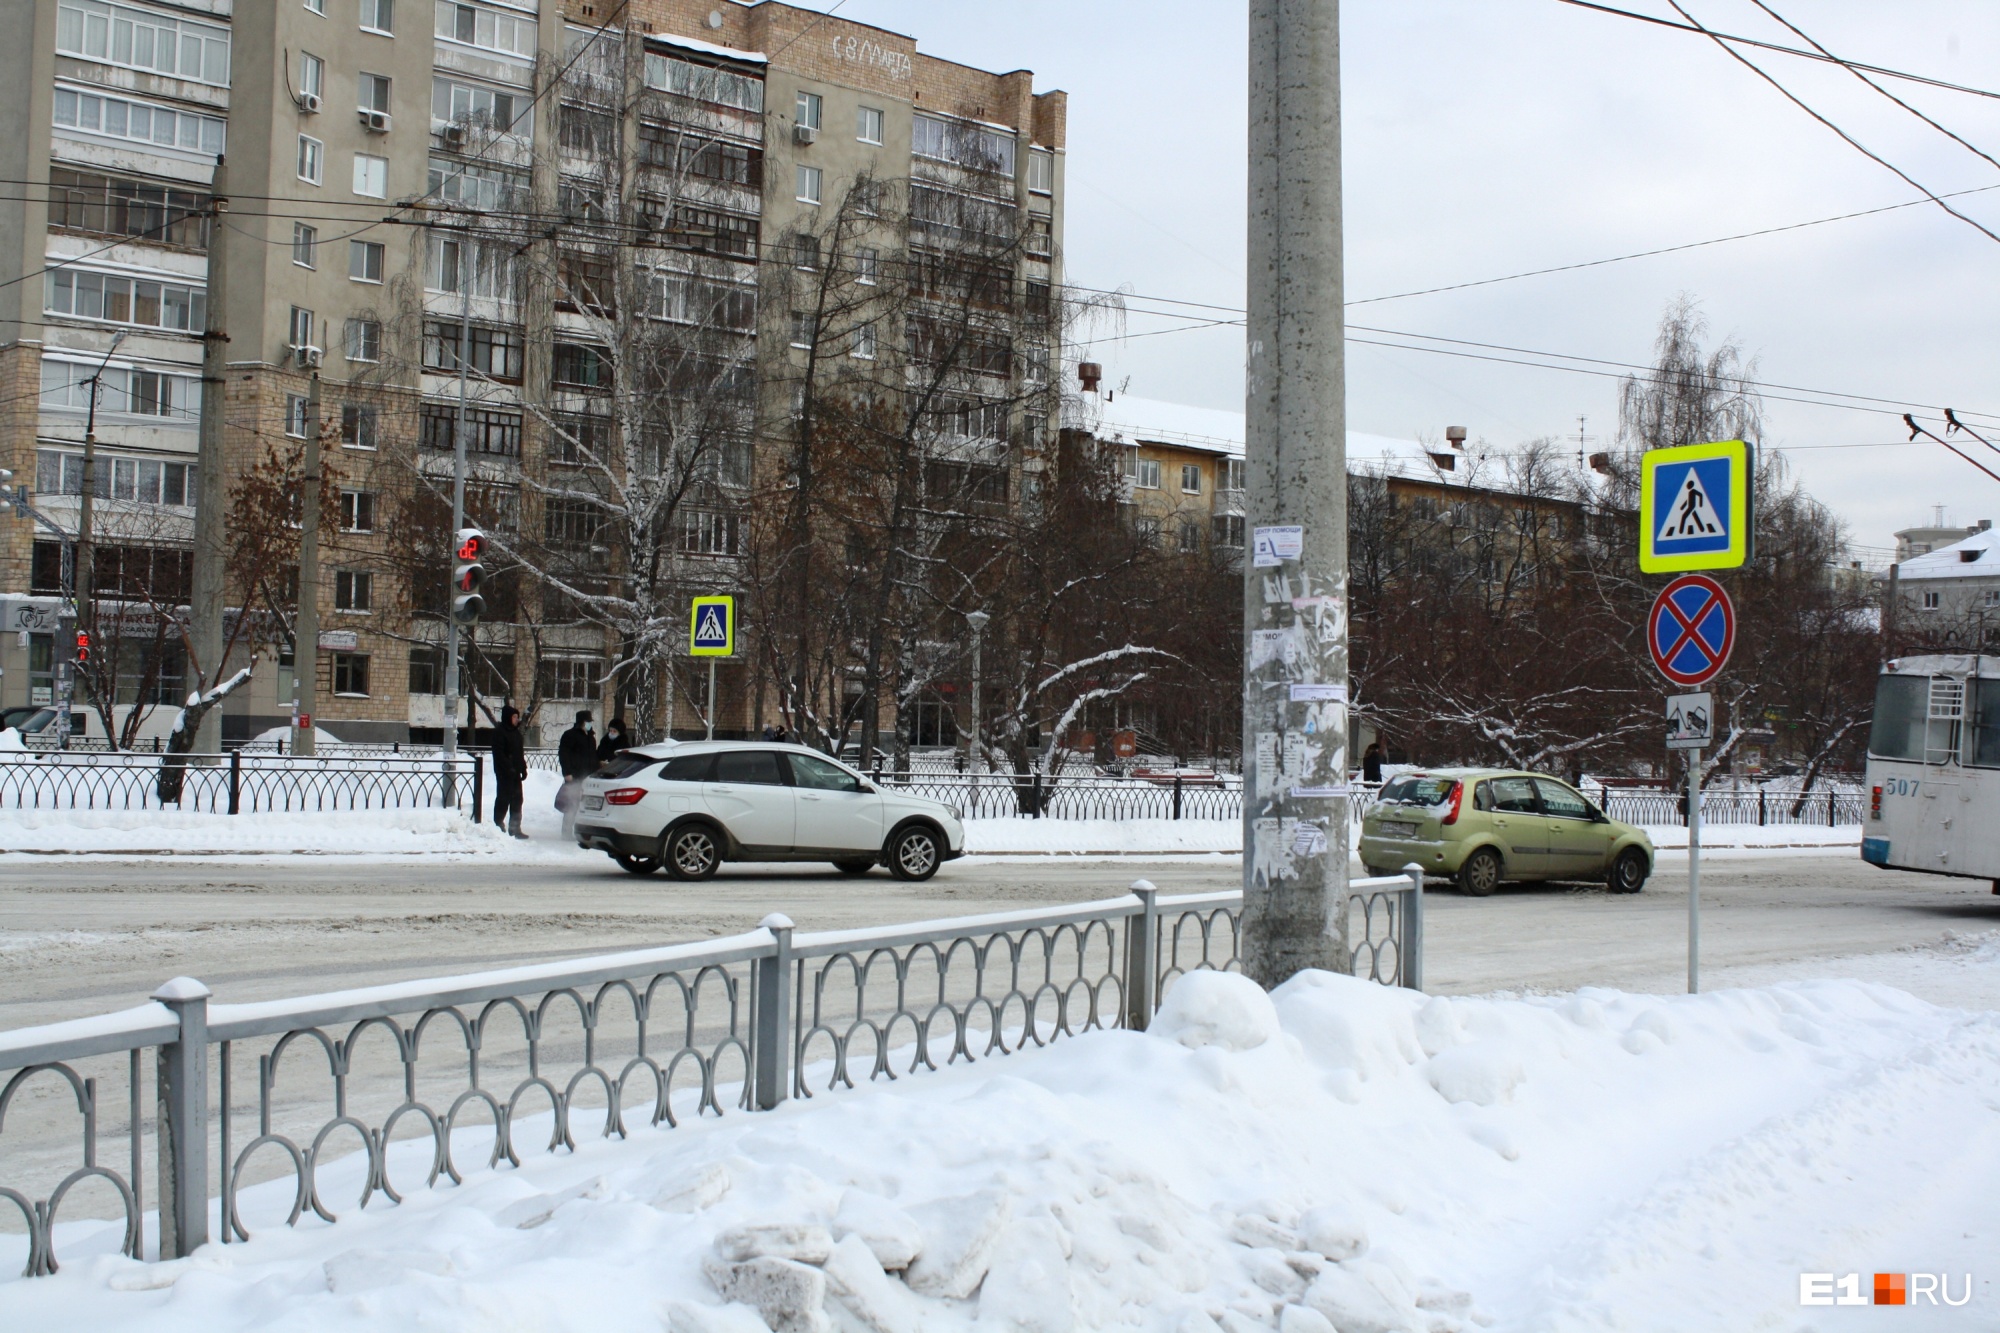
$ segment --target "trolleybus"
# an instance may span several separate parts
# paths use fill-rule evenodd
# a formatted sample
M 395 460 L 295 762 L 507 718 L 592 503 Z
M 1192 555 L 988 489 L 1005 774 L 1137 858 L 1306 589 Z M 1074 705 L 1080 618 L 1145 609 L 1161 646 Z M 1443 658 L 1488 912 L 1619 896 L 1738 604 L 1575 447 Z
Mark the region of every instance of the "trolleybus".
M 2000 657 L 1969 655 L 1921 655 L 1890 660 L 1879 677 L 1867 761 L 1868 808 L 1863 829 L 1862 854 L 1866 861 L 1883 867 L 1991 880 L 2000 894 Z

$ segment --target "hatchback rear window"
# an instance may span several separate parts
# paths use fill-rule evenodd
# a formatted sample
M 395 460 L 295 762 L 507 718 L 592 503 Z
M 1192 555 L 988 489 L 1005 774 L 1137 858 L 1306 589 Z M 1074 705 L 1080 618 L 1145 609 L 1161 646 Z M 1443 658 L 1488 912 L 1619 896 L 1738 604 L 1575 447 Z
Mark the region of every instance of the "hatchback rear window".
M 1427 806 L 1438 805 L 1448 799 L 1456 780 L 1446 777 L 1404 776 L 1392 780 L 1381 791 L 1380 799 L 1384 802 Z
M 666 781 L 702 782 L 708 780 L 714 759 L 714 754 L 682 755 L 669 759 L 662 768 L 661 777 Z
M 605 763 L 594 776 L 609 779 L 621 779 L 631 777 L 659 762 L 656 758 L 630 752 L 621 752 Z

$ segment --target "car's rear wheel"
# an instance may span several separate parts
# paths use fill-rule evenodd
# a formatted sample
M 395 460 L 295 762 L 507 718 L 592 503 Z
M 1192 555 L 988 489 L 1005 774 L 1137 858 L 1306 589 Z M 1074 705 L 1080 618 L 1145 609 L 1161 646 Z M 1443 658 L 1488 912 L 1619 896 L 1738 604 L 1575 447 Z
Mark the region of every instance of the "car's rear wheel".
M 1642 851 L 1635 849 L 1628 849 L 1617 857 L 1608 873 L 1608 888 L 1616 893 L 1637 893 L 1641 891 L 1649 874 L 1648 859 Z
M 659 869 L 662 863 L 658 856 L 644 857 L 634 856 L 623 853 L 611 853 L 612 859 L 626 872 L 640 876 L 650 875 Z
M 1503 868 L 1500 856 L 1493 848 L 1480 848 L 1472 853 L 1461 866 L 1457 876 L 1459 889 L 1468 896 L 1484 897 L 1493 893 L 1501 881 Z
M 940 840 L 934 830 L 921 826 L 911 826 L 897 832 L 892 839 L 888 861 L 893 875 L 901 881 L 924 881 L 934 875 L 942 859 Z
M 704 880 L 714 875 L 722 859 L 722 849 L 715 830 L 703 824 L 686 824 L 667 834 L 663 848 L 665 865 L 671 877 L 678 880 Z
M 844 874 L 852 876 L 866 875 L 877 863 L 872 859 L 863 860 L 855 859 L 833 861 L 837 870 Z

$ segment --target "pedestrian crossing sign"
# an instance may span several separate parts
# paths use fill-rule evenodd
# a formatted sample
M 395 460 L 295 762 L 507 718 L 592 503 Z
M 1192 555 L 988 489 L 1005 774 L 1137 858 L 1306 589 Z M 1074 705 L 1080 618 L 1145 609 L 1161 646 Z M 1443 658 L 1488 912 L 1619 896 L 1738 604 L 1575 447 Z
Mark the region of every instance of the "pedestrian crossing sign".
M 727 657 L 734 655 L 735 614 L 733 596 L 707 596 L 692 599 L 689 656 L 700 657 Z
M 1753 554 L 1753 479 L 1751 447 L 1738 440 L 1648 450 L 1642 458 L 1639 524 L 1639 566 L 1643 573 L 1672 573 L 1739 568 L 1747 563 Z

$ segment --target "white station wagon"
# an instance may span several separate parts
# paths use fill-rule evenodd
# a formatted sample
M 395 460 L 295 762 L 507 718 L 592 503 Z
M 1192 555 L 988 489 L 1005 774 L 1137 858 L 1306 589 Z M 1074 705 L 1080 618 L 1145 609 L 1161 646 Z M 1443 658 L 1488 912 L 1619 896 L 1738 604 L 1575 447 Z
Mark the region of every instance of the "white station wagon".
M 842 872 L 859 876 L 884 863 L 899 880 L 927 880 L 943 862 L 963 855 L 965 834 L 958 809 L 941 802 L 888 789 L 821 753 L 800 746 L 774 743 L 706 741 L 659 744 L 622 751 L 582 785 L 575 833 L 580 846 L 604 851 L 631 874 L 650 874 L 664 865 L 672 878 L 694 881 L 712 876 L 723 861 L 830 861 Z

